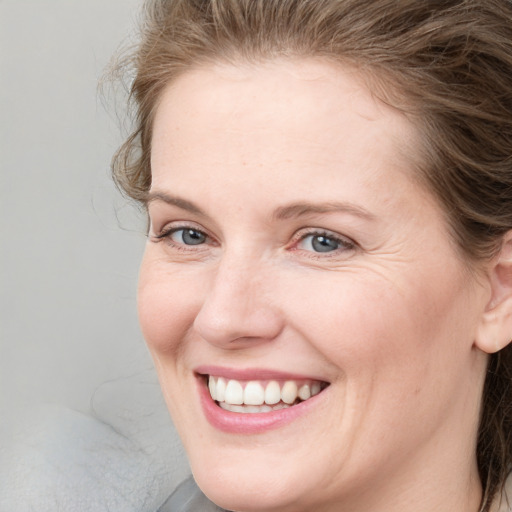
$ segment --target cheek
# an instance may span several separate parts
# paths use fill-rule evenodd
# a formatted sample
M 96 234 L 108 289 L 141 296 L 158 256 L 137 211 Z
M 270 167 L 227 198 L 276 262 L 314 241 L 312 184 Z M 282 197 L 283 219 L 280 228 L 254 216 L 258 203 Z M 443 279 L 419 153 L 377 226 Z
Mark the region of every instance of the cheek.
M 168 263 L 161 258 L 156 258 L 149 249 L 143 259 L 139 275 L 138 300 L 138 309 L 139 321 L 143 335 L 154 362 L 162 391 L 170 413 L 173 418 L 187 418 L 189 414 L 190 400 L 177 400 L 176 397 L 186 397 L 190 391 L 190 383 L 177 364 L 184 349 L 185 341 L 196 316 L 198 291 L 192 286 L 195 280 L 182 277 L 184 272 L 172 272 Z M 187 428 L 183 421 L 178 421 L 176 425 L 182 438 L 186 436 Z
M 305 294 L 294 302 L 296 306 L 295 318 L 303 318 L 298 328 L 335 369 L 345 413 L 338 419 L 343 431 L 351 433 L 352 453 L 364 453 L 372 460 L 390 453 L 382 448 L 384 443 L 397 453 L 406 455 L 422 440 L 428 439 L 439 425 L 456 413 L 462 418 L 466 413 L 460 409 L 462 395 L 472 393 L 470 353 L 471 325 L 461 325 L 470 308 L 463 292 L 455 286 L 432 286 L 432 280 L 414 281 L 415 285 L 401 288 L 385 280 L 367 278 L 364 282 L 352 280 L 345 276 L 344 286 L 330 286 L 325 282 L 320 294 Z
M 172 272 L 165 263 L 155 260 L 146 254 L 142 263 L 139 277 L 138 296 L 138 310 L 139 320 L 144 337 L 151 351 L 161 354 L 174 353 L 179 347 L 193 323 L 196 315 L 198 306 L 197 301 L 198 291 L 194 286 L 194 280 L 186 278 L 178 272 Z
M 471 326 L 467 323 L 461 325 L 467 317 L 470 306 L 457 280 L 445 280 L 444 285 L 428 276 L 403 276 L 401 282 L 393 282 L 368 272 L 363 280 L 351 275 L 340 276 L 340 282 L 327 281 L 316 286 L 321 293 L 304 293 L 294 302 L 297 308 L 294 317 L 302 319 L 298 328 L 316 345 L 316 349 L 329 361 L 339 368 L 348 385 L 357 381 L 358 385 L 372 386 L 381 379 L 395 388 L 378 387 L 373 391 L 379 394 L 388 391 L 397 395 L 419 393 L 423 386 L 436 386 L 441 369 L 455 369 L 457 365 L 466 364 L 462 352 L 471 340 Z

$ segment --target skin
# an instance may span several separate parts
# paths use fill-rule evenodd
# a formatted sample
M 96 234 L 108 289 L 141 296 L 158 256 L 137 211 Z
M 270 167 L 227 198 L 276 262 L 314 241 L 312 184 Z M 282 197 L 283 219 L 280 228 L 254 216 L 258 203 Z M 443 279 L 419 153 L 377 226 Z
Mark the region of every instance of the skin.
M 444 511 L 477 512 L 481 495 L 474 454 L 478 415 L 487 356 L 475 343 L 492 294 L 490 280 L 469 273 L 450 237 L 439 205 L 414 179 L 414 164 L 405 155 L 416 155 L 420 137 L 405 116 L 376 100 L 355 71 L 318 60 L 273 61 L 255 66 L 219 64 L 188 71 L 165 90 L 156 113 L 152 150 L 153 194 L 166 194 L 195 204 L 200 212 L 156 198 L 148 203 L 151 226 L 140 275 L 139 319 L 172 417 L 185 445 L 196 480 L 205 493 L 222 507 L 238 511 L 401 512 Z M 200 406 L 194 368 L 204 364 L 233 368 L 263 368 L 315 376 L 331 383 L 320 402 L 305 415 L 277 429 L 252 435 L 224 433 L 209 425 Z M 275 215 L 285 206 L 301 202 L 317 205 L 344 203 L 342 210 Z M 333 252 L 315 253 L 311 232 L 328 233 L 336 243 Z M 186 245 L 182 228 L 195 229 L 207 235 L 202 244 Z

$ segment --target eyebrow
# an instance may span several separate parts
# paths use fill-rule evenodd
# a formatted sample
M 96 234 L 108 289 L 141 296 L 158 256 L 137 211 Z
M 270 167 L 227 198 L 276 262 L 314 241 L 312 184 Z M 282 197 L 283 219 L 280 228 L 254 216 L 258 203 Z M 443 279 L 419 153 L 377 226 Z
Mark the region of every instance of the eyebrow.
M 145 199 L 147 205 L 155 201 L 161 201 L 165 203 L 179 208 L 192 213 L 203 216 L 206 216 L 206 214 L 203 210 L 193 203 L 180 197 L 167 194 L 167 193 L 157 191 L 148 193 Z
M 316 214 L 335 213 L 345 213 L 359 217 L 371 221 L 376 219 L 376 216 L 361 206 L 346 202 L 333 202 L 315 203 L 304 201 L 278 207 L 274 212 L 272 216 L 273 220 L 283 220 Z M 172 206 L 175 206 L 188 212 L 206 217 L 207 215 L 201 208 L 192 202 L 177 196 L 170 195 L 164 192 L 156 191 L 148 193 L 146 200 L 146 204 L 156 201 L 161 201 Z
M 332 202 L 320 203 L 299 202 L 277 208 L 273 215 L 273 219 L 282 220 L 315 214 L 336 213 L 346 213 L 352 215 L 371 221 L 376 219 L 375 215 L 359 205 L 347 202 Z

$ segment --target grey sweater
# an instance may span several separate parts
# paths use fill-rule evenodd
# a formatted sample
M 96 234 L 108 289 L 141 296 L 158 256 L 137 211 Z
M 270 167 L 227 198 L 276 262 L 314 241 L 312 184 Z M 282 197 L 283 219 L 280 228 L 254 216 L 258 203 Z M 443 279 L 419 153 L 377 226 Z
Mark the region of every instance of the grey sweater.
M 207 498 L 200 490 L 192 477 L 190 477 L 179 485 L 177 488 L 166 501 L 158 510 L 158 512 L 227 512 L 218 507 Z
M 157 512 L 229 512 L 220 508 L 210 501 L 200 490 L 191 476 L 177 487 L 177 488 Z M 507 499 L 507 495 L 512 497 L 512 474 L 507 481 L 506 488 L 501 499 L 498 499 L 493 508 L 493 512 L 512 512 L 512 502 Z

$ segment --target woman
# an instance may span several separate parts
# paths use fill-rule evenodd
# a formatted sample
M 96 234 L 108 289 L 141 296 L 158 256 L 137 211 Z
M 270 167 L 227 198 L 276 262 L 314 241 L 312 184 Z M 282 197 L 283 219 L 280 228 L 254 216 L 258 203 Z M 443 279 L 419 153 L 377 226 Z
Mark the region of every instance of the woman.
M 512 5 L 506 0 L 381 1 L 341 0 L 165 0 L 147 2 L 141 42 L 134 59 L 136 75 L 131 91 L 137 107 L 137 128 L 113 161 L 119 187 L 146 207 L 149 218 L 148 242 L 140 273 L 139 318 L 171 414 L 185 446 L 199 490 L 189 481 L 162 509 L 202 510 L 211 505 L 238 511 L 488 511 L 508 506 L 502 494 L 512 460 L 512 355 Z

